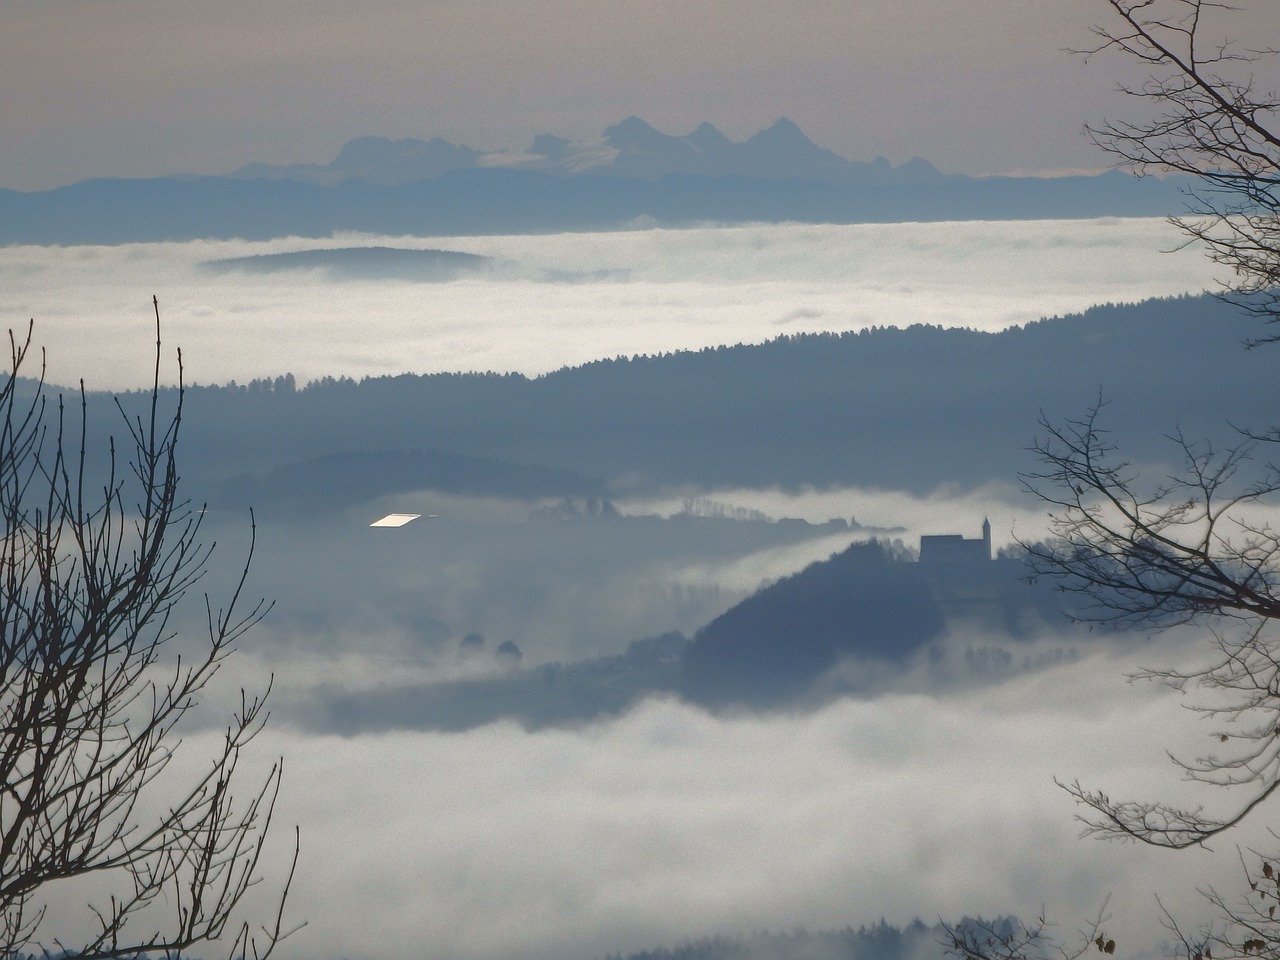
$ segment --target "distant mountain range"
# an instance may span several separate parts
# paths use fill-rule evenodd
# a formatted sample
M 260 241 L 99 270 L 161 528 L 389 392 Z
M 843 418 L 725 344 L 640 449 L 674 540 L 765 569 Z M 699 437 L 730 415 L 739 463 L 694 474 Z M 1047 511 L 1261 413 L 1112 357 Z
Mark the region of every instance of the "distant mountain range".
M 1170 215 L 1185 212 L 1184 183 L 1171 179 L 1137 178 L 1118 172 L 1082 177 L 972 177 L 944 174 L 918 157 L 896 167 L 881 157 L 869 162 L 850 161 L 813 143 L 792 121 L 782 119 L 743 142 L 734 142 L 707 122 L 685 137 L 664 134 L 632 116 L 606 129 L 600 139 L 578 142 L 542 133 L 523 151 L 486 153 L 437 138 L 427 140 L 363 137 L 348 142 L 330 164 L 249 165 L 226 177 L 177 176 L 138 180 L 100 179 L 33 194 L 0 190 L 0 244 L 122 243 L 209 238 L 267 239 L 283 236 L 325 236 L 344 231 L 423 236 L 556 232 L 715 222 L 779 222 L 838 223 Z
M 950 178 L 919 157 L 895 167 L 881 156 L 870 162 L 851 161 L 813 143 L 792 121 L 783 118 L 743 142 L 734 142 L 708 122 L 686 136 L 672 136 L 661 132 L 635 115 L 605 129 L 600 138 L 574 142 L 549 133 L 537 135 L 525 150 L 484 152 L 436 138 L 428 140 L 363 137 L 348 142 L 330 164 L 250 164 L 230 175 L 238 179 L 292 180 L 330 187 L 350 178 L 391 187 L 439 177 L 454 171 L 477 168 L 529 170 L 564 177 L 588 174 L 632 177 L 655 180 L 668 175 L 733 176 L 773 179 L 800 179 L 870 185 L 942 183 Z

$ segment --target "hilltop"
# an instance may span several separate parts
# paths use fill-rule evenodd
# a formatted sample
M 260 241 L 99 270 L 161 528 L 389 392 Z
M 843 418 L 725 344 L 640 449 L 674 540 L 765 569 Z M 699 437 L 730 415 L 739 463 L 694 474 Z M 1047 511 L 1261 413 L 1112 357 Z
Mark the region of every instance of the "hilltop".
M 598 361 L 533 378 L 517 374 L 443 374 L 320 380 L 299 387 L 289 377 L 243 385 L 189 387 L 189 475 L 215 499 L 228 481 L 257 488 L 252 502 L 267 511 L 291 497 L 341 495 L 354 503 L 436 477 L 451 490 L 465 490 L 470 476 L 488 492 L 537 497 L 564 497 L 691 484 L 704 488 L 855 485 L 926 493 L 948 482 L 971 488 L 993 480 L 1009 483 L 1031 464 L 1026 449 L 1037 432 L 1037 411 L 1078 415 L 1101 395 L 1111 402 L 1106 421 L 1137 462 L 1158 463 L 1175 452 L 1165 436 L 1172 423 L 1191 436 L 1218 436 L 1228 420 L 1248 427 L 1252 412 L 1267 409 L 1273 390 L 1272 360 L 1266 352 L 1241 349 L 1250 320 L 1208 296 L 1109 306 L 994 333 L 916 325 L 850 333 L 783 336 L 767 343 Z M 1215 383 L 1213 403 L 1187 383 Z M 122 397 L 127 409 L 141 394 Z

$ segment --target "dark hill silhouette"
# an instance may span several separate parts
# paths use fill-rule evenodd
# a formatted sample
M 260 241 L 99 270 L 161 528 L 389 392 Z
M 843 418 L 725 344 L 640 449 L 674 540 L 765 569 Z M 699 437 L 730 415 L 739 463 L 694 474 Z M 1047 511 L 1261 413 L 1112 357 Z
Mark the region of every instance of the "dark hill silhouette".
M 241 271 L 253 273 L 270 273 L 294 270 L 317 269 L 325 271 L 331 279 L 403 279 L 431 282 L 448 281 L 464 275 L 496 270 L 501 263 L 489 257 L 454 251 L 409 249 L 380 246 L 328 248 L 220 259 L 205 261 L 202 266 L 216 272 Z
M 854 544 L 841 553 L 759 591 L 718 617 L 695 635 L 684 658 L 683 693 L 692 700 L 708 704 L 740 703 L 760 707 L 785 705 L 803 697 L 823 675 L 844 658 L 904 663 L 926 644 L 940 637 L 945 627 L 944 615 L 916 564 L 899 562 L 886 547 L 874 541 Z
M 949 927 L 940 922 L 928 928 L 918 919 L 901 928 L 890 926 L 883 919 L 870 927 L 864 925 L 857 930 L 847 927 L 842 930 L 811 932 L 799 927 L 784 933 L 757 931 L 742 937 L 719 935 L 687 941 L 675 946 L 656 948 L 630 954 L 612 953 L 605 960 L 770 960 L 940 960 L 952 956 L 947 945 L 954 941 L 956 931 L 974 930 L 975 934 L 1011 937 L 1020 926 L 1016 919 L 1000 918 L 993 922 L 967 918 Z
M 1102 393 L 1111 400 L 1106 420 L 1131 460 L 1157 464 L 1173 452 L 1164 434 L 1176 424 L 1190 436 L 1221 436 L 1228 420 L 1247 427 L 1274 403 L 1274 358 L 1268 350 L 1245 351 L 1238 342 L 1255 329 L 1250 321 L 1208 297 L 1095 308 L 1083 314 L 993 334 L 929 327 L 885 328 L 855 334 L 790 336 L 760 345 L 597 362 L 532 379 L 520 375 L 450 374 L 319 381 L 292 391 L 265 383 L 236 387 L 192 387 L 188 395 L 186 471 L 217 481 L 329 455 L 382 450 L 431 450 L 558 469 L 607 481 L 626 477 L 628 485 L 859 485 L 928 492 L 944 482 L 973 486 L 995 479 L 1011 482 L 1032 464 L 1027 448 L 1036 433 L 1039 410 L 1055 417 L 1079 414 Z M 132 393 L 122 398 L 127 406 L 145 399 Z
M 684 657 L 682 692 L 691 700 L 713 706 L 729 704 L 769 708 L 812 705 L 835 695 L 870 692 L 879 673 L 873 671 L 864 677 L 856 670 L 828 675 L 841 662 L 899 669 L 928 647 L 930 668 L 938 678 L 960 676 L 961 667 L 942 646 L 929 646 L 945 634 L 983 637 L 989 647 L 967 653 L 962 670 L 973 671 L 984 656 L 1007 668 L 1016 659 L 1004 645 L 1058 634 L 1072 619 L 1084 613 L 1084 599 L 1031 574 L 1021 551 L 995 558 L 921 563 L 905 548 L 869 540 L 757 591 L 697 632 Z

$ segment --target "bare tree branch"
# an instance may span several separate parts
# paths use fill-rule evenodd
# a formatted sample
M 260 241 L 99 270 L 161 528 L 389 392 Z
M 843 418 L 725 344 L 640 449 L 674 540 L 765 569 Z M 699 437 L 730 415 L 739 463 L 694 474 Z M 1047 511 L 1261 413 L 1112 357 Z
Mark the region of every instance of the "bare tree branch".
M 1130 626 L 1207 625 L 1213 641 L 1213 661 L 1198 670 L 1146 669 L 1134 675 L 1192 693 L 1191 709 L 1210 724 L 1209 749 L 1171 758 L 1190 780 L 1234 790 L 1235 803 L 1221 814 L 1154 801 L 1118 800 L 1074 781 L 1059 784 L 1082 806 L 1086 835 L 1177 848 L 1206 844 L 1265 807 L 1280 786 L 1280 532 L 1270 525 L 1280 489 L 1280 470 L 1261 455 L 1280 439 L 1280 428 L 1237 431 L 1224 447 L 1174 434 L 1169 438 L 1179 462 L 1172 474 L 1152 482 L 1122 457 L 1103 424 L 1101 399 L 1078 420 L 1041 420 L 1042 437 L 1033 448 L 1040 464 L 1023 482 L 1050 510 L 1051 538 L 1026 546 L 1035 575 L 1049 577 L 1082 600 L 1080 618 Z M 1212 259 L 1232 271 L 1219 294 L 1270 325 L 1280 322 L 1280 96 L 1259 86 L 1259 72 L 1276 64 L 1276 49 L 1233 42 L 1218 35 L 1235 8 L 1212 0 L 1100 0 L 1110 19 L 1094 29 L 1094 45 L 1078 52 L 1090 60 L 1113 55 L 1138 68 L 1142 78 L 1119 87 L 1135 103 L 1134 119 L 1104 121 L 1086 128 L 1098 146 L 1135 174 L 1179 174 L 1189 179 L 1189 213 L 1172 221 L 1191 243 L 1202 243 Z M 1215 919 L 1191 931 L 1164 910 L 1165 924 L 1184 960 L 1280 959 L 1280 868 L 1273 859 L 1251 850 L 1239 856 L 1246 886 L 1238 899 L 1203 890 Z M 966 960 L 1038 960 L 1046 955 L 1041 922 L 1002 940 L 955 939 L 950 951 Z M 1092 947 L 1105 954 L 1115 946 L 1100 933 L 1099 919 Z M 1250 345 L 1280 340 L 1280 333 L 1266 332 Z
M 948 953 L 962 960 L 1078 960 L 1095 948 L 1102 954 L 1114 953 L 1116 943 L 1105 935 L 1103 928 L 1107 919 L 1107 903 L 1105 899 L 1094 920 L 1079 931 L 1077 937 L 1065 945 L 1054 936 L 1042 912 L 1035 922 L 1029 924 L 1010 919 L 994 922 L 971 920 L 955 924 L 942 923 L 947 939 L 941 943 Z
M 1207 34 L 1236 9 L 1230 5 L 1204 0 L 1104 0 L 1114 15 L 1114 26 L 1095 26 L 1095 45 L 1079 52 L 1087 58 L 1115 53 L 1146 68 L 1143 80 L 1119 88 L 1139 103 L 1142 119 L 1106 121 L 1085 127 L 1095 143 L 1122 166 L 1139 174 L 1177 173 L 1192 177 L 1189 214 L 1172 220 L 1192 242 L 1204 243 L 1212 259 L 1231 269 L 1234 279 L 1224 286 L 1223 296 L 1271 324 L 1280 319 L 1280 232 L 1277 228 L 1280 200 L 1280 128 L 1276 127 L 1280 101 L 1275 91 L 1258 89 L 1257 71 L 1273 62 L 1278 51 L 1270 47 L 1252 48 Z M 1255 339 L 1254 344 L 1280 338 L 1280 334 L 1268 334 Z
M 1280 533 L 1265 522 L 1250 518 L 1250 509 L 1280 490 L 1280 473 L 1253 462 L 1257 443 L 1249 439 L 1220 451 L 1208 442 L 1193 443 L 1177 432 L 1170 439 L 1182 463 L 1182 470 L 1154 485 L 1140 481 L 1131 464 L 1123 460 L 1099 420 L 1105 404 L 1100 400 L 1081 418 L 1058 423 L 1041 418 L 1044 435 L 1033 447 L 1041 468 L 1022 477 L 1025 487 L 1048 506 L 1053 537 L 1045 543 L 1024 544 L 1036 575 L 1056 579 L 1063 590 L 1079 594 L 1084 600 L 1082 620 L 1163 626 L 1211 617 L 1269 618 L 1279 615 Z
M 126 423 L 126 470 L 118 470 L 116 443 L 111 440 L 103 485 L 90 490 L 88 404 L 82 382 L 77 424 L 60 396 L 51 412 L 43 380 L 21 380 L 31 346 L 31 329 L 21 341 L 11 333 L 11 373 L 0 388 L 0 829 L 0 955 L 61 954 L 87 958 L 135 957 L 152 952 L 175 957 L 194 946 L 221 943 L 229 958 L 265 958 L 284 936 L 283 909 L 293 869 L 281 890 L 274 921 L 256 930 L 237 910 L 259 878 L 258 867 L 281 783 L 280 762 L 245 793 L 233 789 L 242 752 L 263 727 L 265 695 L 242 694 L 241 707 L 224 731 L 221 748 L 195 780 L 176 785 L 167 773 L 180 743 L 177 729 L 240 638 L 269 608 L 261 601 L 246 608 L 242 599 L 253 545 L 230 597 L 217 613 L 206 595 L 207 637 L 195 658 L 167 657 L 171 615 L 202 575 L 211 551 L 199 539 L 202 512 L 180 497 L 176 456 L 183 411 L 181 354 L 176 405 L 162 411 L 160 317 L 155 299 L 156 357 L 149 413 Z M 92 933 L 73 943 L 46 929 L 49 907 L 71 879 L 99 877 L 108 899 L 87 904 Z

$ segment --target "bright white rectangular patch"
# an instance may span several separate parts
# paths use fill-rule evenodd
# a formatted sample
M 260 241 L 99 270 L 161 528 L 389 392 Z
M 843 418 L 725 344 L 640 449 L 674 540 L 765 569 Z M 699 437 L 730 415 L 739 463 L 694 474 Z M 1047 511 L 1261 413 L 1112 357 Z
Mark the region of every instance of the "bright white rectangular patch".
M 400 527 L 420 517 L 420 514 L 412 514 L 392 513 L 370 524 L 371 527 Z

